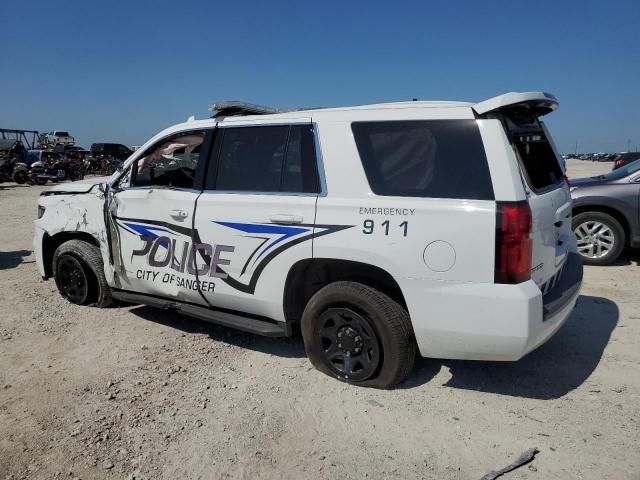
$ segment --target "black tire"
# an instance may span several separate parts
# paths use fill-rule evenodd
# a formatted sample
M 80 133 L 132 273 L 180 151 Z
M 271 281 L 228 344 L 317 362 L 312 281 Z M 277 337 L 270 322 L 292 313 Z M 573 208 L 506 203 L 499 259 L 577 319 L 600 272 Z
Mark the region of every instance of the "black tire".
M 572 224 L 572 228 L 578 239 L 578 253 L 580 253 L 582 259 L 585 264 L 601 266 L 610 264 L 616 261 L 624 250 L 626 243 L 626 237 L 624 229 L 618 220 L 608 214 L 601 212 L 594 211 L 590 212 L 583 212 L 573 217 Z M 590 256 L 588 251 L 581 251 L 581 243 L 578 228 L 582 225 L 587 224 L 590 222 L 597 222 L 607 227 L 612 234 L 613 242 L 612 248 L 605 254 L 599 257 Z
M 71 172 L 70 176 L 71 181 L 78 181 L 83 180 L 84 176 L 81 170 L 75 170 Z
M 390 388 L 404 380 L 412 370 L 417 352 L 417 348 L 409 315 L 403 307 L 382 292 L 363 284 L 347 281 L 338 281 L 323 287 L 311 298 L 305 308 L 301 322 L 301 329 L 307 355 L 314 367 L 328 375 L 354 385 L 383 389 Z M 347 361 L 361 365 L 360 370 L 348 369 L 355 374 L 349 375 L 339 368 L 347 369 Z M 350 352 L 344 354 L 345 348 Z M 355 342 L 360 337 L 360 343 Z M 344 346 L 348 341 L 349 347 Z
M 18 170 L 13 173 L 13 179 L 15 183 L 20 184 L 25 184 L 27 181 L 27 172 L 24 170 Z
M 34 180 L 37 185 L 44 186 L 47 182 L 48 180 L 45 178 L 43 178 L 36 176 Z
M 80 305 L 92 305 L 100 308 L 108 306 L 112 303 L 111 291 L 106 281 L 100 249 L 96 246 L 83 240 L 75 239 L 63 243 L 55 251 L 52 264 L 56 284 L 61 295 L 72 303 Z

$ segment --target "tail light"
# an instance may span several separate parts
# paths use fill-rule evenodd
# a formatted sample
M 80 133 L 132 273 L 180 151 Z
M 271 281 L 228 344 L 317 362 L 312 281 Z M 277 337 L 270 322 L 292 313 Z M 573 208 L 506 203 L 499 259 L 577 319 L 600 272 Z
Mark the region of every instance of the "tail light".
M 564 179 L 565 183 L 570 190 L 571 186 L 570 180 L 565 174 Z
M 624 161 L 622 160 L 617 160 L 615 163 L 616 166 L 619 167 L 623 165 L 624 163 Z
M 495 277 L 495 283 L 512 284 L 521 283 L 531 278 L 532 255 L 532 212 L 527 201 L 519 202 L 497 202 Z

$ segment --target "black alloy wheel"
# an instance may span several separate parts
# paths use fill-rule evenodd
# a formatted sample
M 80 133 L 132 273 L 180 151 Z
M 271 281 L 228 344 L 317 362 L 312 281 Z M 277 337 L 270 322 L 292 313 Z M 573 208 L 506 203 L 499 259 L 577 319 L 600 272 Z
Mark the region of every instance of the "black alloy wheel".
M 68 299 L 71 303 L 78 304 L 83 304 L 87 299 L 89 291 L 88 279 L 83 266 L 77 258 L 71 255 L 62 255 L 57 262 L 57 270 L 56 281 L 60 290 L 64 297 Z
M 342 378 L 354 381 L 361 381 L 370 378 L 377 370 L 381 360 L 381 353 L 380 342 L 374 329 L 366 317 L 348 308 L 328 308 L 318 319 L 316 334 L 316 340 L 321 348 L 322 360 L 329 369 Z

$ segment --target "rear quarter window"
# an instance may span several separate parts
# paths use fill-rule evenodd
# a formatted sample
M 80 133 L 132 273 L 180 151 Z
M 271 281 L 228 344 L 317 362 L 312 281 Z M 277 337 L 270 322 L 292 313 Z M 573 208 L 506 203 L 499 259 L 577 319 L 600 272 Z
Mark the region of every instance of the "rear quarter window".
M 484 146 L 475 120 L 429 120 L 421 121 L 353 122 L 352 130 L 365 173 L 372 191 L 377 195 L 388 196 L 482 200 L 494 200 L 494 194 Z

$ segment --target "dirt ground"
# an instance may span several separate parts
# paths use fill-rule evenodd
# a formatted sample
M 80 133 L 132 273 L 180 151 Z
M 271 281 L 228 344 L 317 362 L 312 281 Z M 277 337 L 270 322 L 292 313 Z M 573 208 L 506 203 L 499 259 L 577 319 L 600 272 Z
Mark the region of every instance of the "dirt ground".
M 586 267 L 583 291 L 571 320 L 547 344 L 515 364 L 420 359 L 410 379 L 392 392 L 349 387 L 311 369 L 300 339 L 266 339 L 137 305 L 100 310 L 68 304 L 58 295 L 53 282 L 39 279 L 31 252 L 31 231 L 40 187 L 1 184 L 0 193 L 0 479 L 73 479 L 374 478 L 479 479 L 488 472 L 507 465 L 532 446 L 541 450 L 532 463 L 505 475 L 505 479 L 640 479 L 640 253 L 631 250 L 613 267 Z M 568 161 L 569 177 L 605 172 L 611 164 Z

